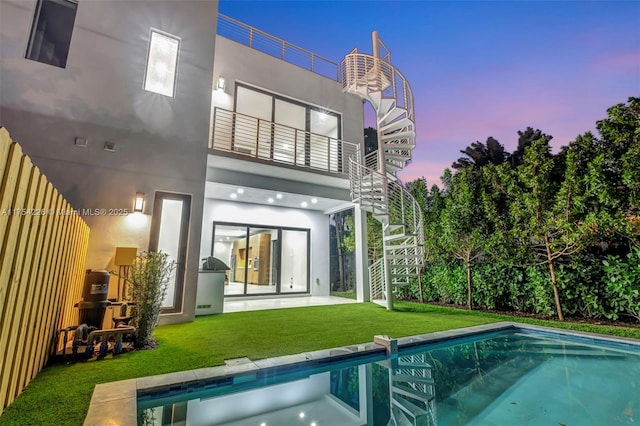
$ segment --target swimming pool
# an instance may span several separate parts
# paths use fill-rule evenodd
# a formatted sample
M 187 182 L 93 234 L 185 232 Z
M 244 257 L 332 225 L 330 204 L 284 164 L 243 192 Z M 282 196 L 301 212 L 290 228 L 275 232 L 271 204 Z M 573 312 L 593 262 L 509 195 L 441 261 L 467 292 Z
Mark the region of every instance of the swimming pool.
M 138 424 L 231 425 L 271 426 L 276 425 L 338 426 L 343 425 L 452 425 L 475 424 L 498 425 L 528 424 L 571 425 L 628 425 L 640 421 L 640 345 L 637 341 L 561 331 L 539 327 L 502 323 L 492 325 L 399 339 L 400 353 L 389 356 L 377 345 L 361 345 L 302 355 L 250 362 L 233 367 L 224 367 L 215 374 L 212 369 L 196 370 L 192 380 L 182 378 L 180 383 L 138 383 L 135 405 Z

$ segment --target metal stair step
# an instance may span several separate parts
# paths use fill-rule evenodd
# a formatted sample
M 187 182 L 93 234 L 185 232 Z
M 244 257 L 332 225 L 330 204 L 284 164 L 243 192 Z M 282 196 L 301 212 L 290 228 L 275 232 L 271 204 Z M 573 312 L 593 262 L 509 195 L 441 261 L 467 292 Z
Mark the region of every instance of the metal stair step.
M 379 103 L 378 114 L 378 118 L 380 118 L 388 113 L 392 108 L 395 109 L 396 107 L 396 103 L 395 99 L 389 98 L 382 98 Z
M 385 249 L 389 250 L 406 249 L 416 248 L 416 245 L 414 244 L 402 244 L 400 245 L 394 245 L 386 247 Z
M 403 397 L 398 395 L 394 395 L 392 399 L 392 403 L 405 413 L 414 419 L 422 416 L 428 414 L 428 411 L 425 409 L 416 405 Z
M 392 241 L 404 238 L 411 235 L 408 235 L 403 233 L 401 234 L 395 234 L 387 235 L 383 237 L 383 241 Z M 392 245 L 388 247 L 393 247 Z
M 392 386 L 392 392 L 407 396 L 418 400 L 429 401 L 432 397 L 432 395 L 412 389 L 407 387 L 401 386 Z
M 403 117 L 403 118 L 393 121 L 382 124 L 378 130 L 379 134 L 384 134 L 393 131 L 406 128 L 407 127 L 415 125 L 414 121 L 407 117 Z
M 379 137 L 383 142 L 385 141 L 401 139 L 407 138 L 411 138 L 415 137 L 415 131 L 403 131 L 399 132 L 383 134 Z
M 379 118 L 378 122 L 383 125 L 392 121 L 396 120 L 396 119 L 404 114 L 406 115 L 407 112 L 405 108 L 399 107 L 396 104 L 396 108 L 394 108 L 386 112 L 383 116 Z
M 393 254 L 395 255 L 386 255 L 387 259 L 395 260 L 396 259 L 407 259 L 411 258 L 420 259 L 423 257 L 421 254 L 403 254 L 397 255 Z
M 406 374 L 396 374 L 392 376 L 392 381 L 397 382 L 409 382 L 429 384 L 434 384 L 433 378 L 419 376 L 415 376 Z

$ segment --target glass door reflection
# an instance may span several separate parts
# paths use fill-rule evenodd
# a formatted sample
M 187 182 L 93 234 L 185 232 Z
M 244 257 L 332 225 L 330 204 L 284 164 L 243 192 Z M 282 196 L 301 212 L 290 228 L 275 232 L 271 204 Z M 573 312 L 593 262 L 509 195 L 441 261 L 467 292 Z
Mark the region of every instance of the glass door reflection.
M 309 230 L 301 230 L 276 227 L 259 227 L 242 224 L 214 223 L 212 255 L 226 264 L 230 269 L 226 274 L 224 296 L 260 295 L 309 292 Z
M 224 289 L 224 295 L 240 295 L 245 294 L 246 246 L 247 226 L 221 225 L 216 225 L 214 232 L 213 256 L 224 262 L 230 269 L 227 273 Z

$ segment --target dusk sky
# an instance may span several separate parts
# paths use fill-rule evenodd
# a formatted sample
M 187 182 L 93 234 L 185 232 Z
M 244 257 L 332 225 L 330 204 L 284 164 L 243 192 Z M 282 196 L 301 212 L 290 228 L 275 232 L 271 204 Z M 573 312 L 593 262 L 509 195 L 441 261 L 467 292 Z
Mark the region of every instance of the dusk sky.
M 438 183 L 444 169 L 462 155 L 458 152 L 478 139 L 483 142 L 492 135 L 511 152 L 517 145 L 517 131 L 531 126 L 553 136 L 552 144 L 555 151 L 586 131 L 595 131 L 595 122 L 605 117 L 607 107 L 626 101 L 629 96 L 640 96 L 640 1 L 493 1 L 372 1 L 223 1 L 218 4 L 220 12 L 337 62 L 354 47 L 371 54 L 371 31 L 375 29 L 391 52 L 392 63 L 405 75 L 413 88 L 417 123 L 416 148 L 413 153 L 413 163 L 399 175 L 406 182 L 421 176 L 426 177 L 429 185 Z

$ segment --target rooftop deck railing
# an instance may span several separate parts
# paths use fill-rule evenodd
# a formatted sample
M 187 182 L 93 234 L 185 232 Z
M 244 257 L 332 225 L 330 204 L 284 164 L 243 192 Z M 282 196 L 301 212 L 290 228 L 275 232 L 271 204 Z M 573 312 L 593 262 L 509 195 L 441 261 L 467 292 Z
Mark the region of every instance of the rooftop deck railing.
M 309 132 L 299 129 L 216 107 L 214 113 L 212 139 L 210 147 L 215 150 L 225 151 L 272 162 L 347 176 L 349 158 L 354 157 L 360 152 L 357 144 L 330 137 Z
M 336 81 L 339 81 L 338 64 L 326 58 L 255 28 L 227 16 L 219 14 L 217 26 L 217 34 L 295 65 Z

